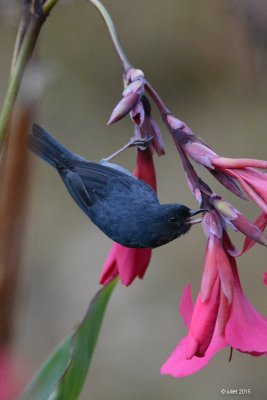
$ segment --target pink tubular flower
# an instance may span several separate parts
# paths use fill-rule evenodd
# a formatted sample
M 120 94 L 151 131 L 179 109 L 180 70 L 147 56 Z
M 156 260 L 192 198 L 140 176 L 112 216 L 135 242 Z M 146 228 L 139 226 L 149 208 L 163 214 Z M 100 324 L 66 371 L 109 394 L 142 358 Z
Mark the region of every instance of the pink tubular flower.
M 226 232 L 222 228 L 214 213 L 209 213 L 205 218 L 205 231 L 208 235 L 208 240 L 200 292 L 194 306 L 192 299 L 189 284 L 184 290 L 180 306 L 180 311 L 189 330 L 187 337 L 183 338 L 161 369 L 161 374 L 169 374 L 175 377 L 183 377 L 194 373 L 206 366 L 215 353 L 227 346 L 252 355 L 261 355 L 267 353 L 267 320 L 256 311 L 244 296 L 239 279 L 235 258 L 228 253 L 229 245 L 229 238 Z
M 100 279 L 100 283 L 104 285 L 108 284 L 112 279 L 119 275 L 122 284 L 129 286 L 136 277 L 143 278 L 150 261 L 152 250 L 144 248 L 127 248 L 117 243 L 114 243 L 104 265 Z M 138 178 L 143 180 L 151 186 L 156 192 L 156 178 L 152 153 L 149 148 L 145 150 L 137 149 L 137 162 L 134 174 Z

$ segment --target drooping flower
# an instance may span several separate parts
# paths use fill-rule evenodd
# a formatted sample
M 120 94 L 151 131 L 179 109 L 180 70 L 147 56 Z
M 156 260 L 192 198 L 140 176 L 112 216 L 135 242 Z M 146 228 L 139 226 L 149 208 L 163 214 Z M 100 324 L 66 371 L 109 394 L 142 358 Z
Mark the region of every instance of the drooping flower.
M 114 243 L 110 252 L 104 264 L 100 279 L 100 283 L 104 285 L 108 284 L 112 279 L 119 275 L 122 284 L 129 286 L 136 277 L 143 278 L 151 258 L 152 250 L 144 248 L 128 248 L 116 243 Z M 156 191 L 156 177 L 152 153 L 149 147 L 145 150 L 137 149 L 137 162 L 134 174 L 137 178 L 141 179 L 147 183 Z
M 267 161 L 254 159 L 237 159 L 222 157 L 215 152 L 203 141 L 199 138 L 181 121 L 170 114 L 166 119 L 167 123 L 172 131 L 173 138 L 178 142 L 188 156 L 201 165 L 206 167 L 213 175 L 216 179 L 231 191 L 241 198 L 245 198 L 244 193 L 239 189 L 239 185 L 243 190 L 261 209 L 267 215 L 267 174 L 256 169 L 267 170 Z
M 129 113 L 135 126 L 134 139 L 150 140 L 153 148 L 159 156 L 165 154 L 163 142 L 160 130 L 155 120 L 151 119 L 151 106 L 149 100 L 144 94 L 145 81 L 144 74 L 140 69 L 131 68 L 126 73 L 124 77 L 124 85 L 125 87 L 122 98 L 113 111 L 107 125 L 110 125 L 122 119 Z
M 161 374 L 169 374 L 175 377 L 181 377 L 193 374 L 207 365 L 216 352 L 225 347 L 229 346 L 242 352 L 257 356 L 267 353 L 267 320 L 257 312 L 244 296 L 239 279 L 235 258 L 228 253 L 229 239 L 225 231 L 221 229 L 213 214 L 206 217 L 206 226 L 205 230 L 207 233 L 207 224 L 210 227 L 207 246 L 200 292 L 194 306 L 189 285 L 185 288 L 180 305 L 180 311 L 189 330 L 188 335 L 179 342 L 176 348 L 162 367 Z

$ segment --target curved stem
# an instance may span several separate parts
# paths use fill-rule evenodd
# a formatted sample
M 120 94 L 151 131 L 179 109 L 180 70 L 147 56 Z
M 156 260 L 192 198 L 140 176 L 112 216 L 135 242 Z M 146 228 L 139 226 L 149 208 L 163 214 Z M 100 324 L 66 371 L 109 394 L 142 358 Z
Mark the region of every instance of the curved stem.
M 112 20 L 110 15 L 107 10 L 102 3 L 98 0 L 86 0 L 92 3 L 94 5 L 101 15 L 106 25 L 117 54 L 121 62 L 123 69 L 124 73 L 126 73 L 130 68 L 131 70 L 132 66 L 127 57 L 120 43 L 116 30 L 115 26 Z
M 53 8 L 59 1 L 60 0 L 47 0 L 43 5 L 43 13 L 45 16 L 46 17 L 48 16 L 50 12 Z

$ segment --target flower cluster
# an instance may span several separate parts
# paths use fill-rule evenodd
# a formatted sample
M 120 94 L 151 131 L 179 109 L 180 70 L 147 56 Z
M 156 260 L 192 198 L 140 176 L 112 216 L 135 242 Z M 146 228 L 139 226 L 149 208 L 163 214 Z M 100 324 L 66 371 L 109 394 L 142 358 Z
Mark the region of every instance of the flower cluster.
M 158 155 L 164 154 L 163 143 L 157 123 L 151 117 L 151 106 L 145 94 L 147 92 L 157 106 L 178 150 L 186 175 L 190 190 L 201 207 L 207 210 L 202 221 L 203 228 L 207 241 L 201 285 L 195 304 L 192 299 L 190 285 L 186 286 L 182 296 L 180 311 L 188 330 L 187 336 L 180 341 L 177 347 L 162 367 L 161 372 L 177 377 L 189 375 L 204 367 L 216 352 L 227 346 L 255 356 L 267 354 L 267 320 L 256 311 L 245 297 L 242 290 L 237 268 L 236 258 L 251 248 L 257 242 L 267 247 L 267 236 L 263 233 L 267 223 L 267 175 L 259 169 L 267 170 L 267 161 L 250 159 L 232 159 L 219 156 L 203 141 L 196 136 L 186 124 L 172 115 L 158 94 L 145 78 L 142 71 L 131 68 L 125 73 L 124 80 L 125 88 L 122 99 L 112 113 L 109 123 L 114 123 L 129 113 L 135 125 L 135 139 L 150 139 L 150 145 L 145 151 L 138 148 L 135 175 L 149 183 L 156 191 L 156 183 L 152 155 L 154 149 Z M 136 276 L 143 277 L 151 256 L 151 249 L 127 249 L 115 243 L 105 264 L 100 283 L 106 284 L 119 273 L 122 283 L 129 285 Z M 191 163 L 190 159 L 203 166 L 223 185 L 241 199 L 251 198 L 262 212 L 253 223 L 231 204 L 215 193 L 211 189 L 199 176 Z M 242 251 L 237 250 L 231 241 L 227 230 L 229 227 L 246 235 Z M 263 280 L 267 285 L 267 272 Z
M 121 119 L 129 113 L 134 124 L 134 136 L 132 142 L 142 143 L 142 139 L 146 145 L 137 147 L 137 156 L 136 167 L 133 174 L 139 179 L 143 180 L 148 184 L 156 191 L 157 189 L 156 180 L 156 176 L 153 159 L 154 150 L 160 156 L 165 153 L 163 142 L 160 131 L 157 124 L 151 117 L 151 107 L 147 97 L 144 96 L 144 74 L 141 70 L 130 69 L 125 75 L 124 79 L 125 89 L 123 93 L 123 97 L 113 111 L 107 125 L 113 124 Z M 143 278 L 150 261 L 152 253 L 152 249 L 142 248 L 127 248 L 115 242 L 104 264 L 99 282 L 104 285 L 108 284 L 112 279 L 119 275 L 122 284 L 129 286 L 136 277 Z
M 207 244 L 200 290 L 194 306 L 191 294 L 190 285 L 187 285 L 183 293 L 180 307 L 180 311 L 188 330 L 188 335 L 179 342 L 176 348 L 161 369 L 161 374 L 169 374 L 176 377 L 182 377 L 196 372 L 207 365 L 213 355 L 223 348 L 229 346 L 242 352 L 256 356 L 267 354 L 267 320 L 256 311 L 243 294 L 239 277 L 235 257 L 231 256 L 232 246 L 229 237 L 215 213 L 211 212 L 205 215 L 203 220 L 204 230 L 207 235 Z

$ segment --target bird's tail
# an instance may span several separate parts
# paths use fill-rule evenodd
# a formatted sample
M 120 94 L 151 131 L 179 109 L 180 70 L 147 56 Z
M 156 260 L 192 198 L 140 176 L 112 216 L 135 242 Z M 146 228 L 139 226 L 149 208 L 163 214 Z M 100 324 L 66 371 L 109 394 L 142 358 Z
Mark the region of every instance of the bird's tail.
M 28 141 L 28 145 L 31 150 L 37 155 L 54 167 L 56 167 L 61 160 L 65 157 L 70 155 L 70 152 L 58 142 L 47 132 L 43 128 L 36 124 L 33 124 L 32 131 L 32 135 L 29 136 Z

